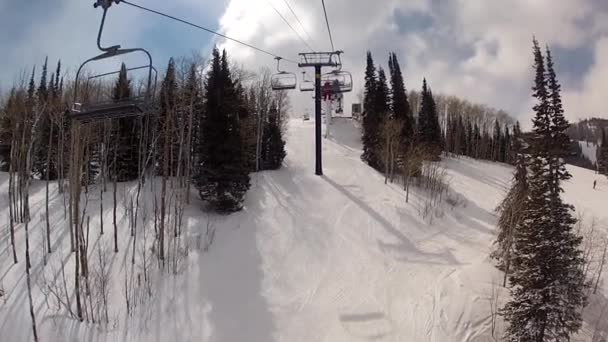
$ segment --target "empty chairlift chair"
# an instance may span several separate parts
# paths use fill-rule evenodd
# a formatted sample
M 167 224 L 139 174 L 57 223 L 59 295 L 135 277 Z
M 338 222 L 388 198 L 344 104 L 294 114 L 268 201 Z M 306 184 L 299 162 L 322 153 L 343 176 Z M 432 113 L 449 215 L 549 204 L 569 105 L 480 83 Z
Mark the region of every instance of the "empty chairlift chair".
M 315 84 L 314 82 L 307 79 L 305 70 L 302 73 L 302 80 L 300 83 L 300 91 L 305 92 L 310 92 L 315 90 Z
M 157 74 L 157 70 L 153 67 L 152 58 L 149 52 L 142 48 L 136 48 L 122 49 L 120 45 L 111 46 L 106 48 L 101 46 L 101 38 L 108 10 L 113 3 L 119 4 L 121 0 L 97 0 L 94 6 L 103 8 L 103 14 L 97 39 L 97 45 L 102 53 L 85 61 L 78 70 L 75 81 L 74 98 L 74 102 L 71 111 L 72 119 L 85 122 L 142 115 L 146 113 L 153 103 Z M 124 55 L 142 53 L 145 57 L 145 65 L 126 69 L 128 71 L 139 70 L 143 69 L 146 73 L 144 80 L 144 84 L 145 88 L 142 93 L 130 97 L 125 99 L 117 99 L 87 100 L 81 89 L 81 75 L 84 69 L 88 64 Z M 97 74 L 86 78 L 87 86 L 92 80 L 120 73 L 120 71 L 114 71 L 109 73 Z
M 273 90 L 291 90 L 297 88 L 297 78 L 295 73 L 288 72 L 280 70 L 280 63 L 281 57 L 276 57 L 277 63 L 277 72 L 271 76 L 271 86 Z

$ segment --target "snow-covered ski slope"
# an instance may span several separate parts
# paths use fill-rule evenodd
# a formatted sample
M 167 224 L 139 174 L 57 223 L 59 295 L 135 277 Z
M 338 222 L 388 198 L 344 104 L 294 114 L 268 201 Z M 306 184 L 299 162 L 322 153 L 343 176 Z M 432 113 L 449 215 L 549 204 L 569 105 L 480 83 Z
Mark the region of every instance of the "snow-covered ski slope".
M 420 217 L 426 197 L 422 191 L 414 191 L 406 205 L 404 193 L 398 185 L 384 185 L 384 177 L 361 162 L 360 132 L 350 119 L 337 119 L 332 126 L 332 138 L 323 140 L 324 176 L 314 176 L 314 121 L 290 121 L 287 140 L 288 155 L 281 170 L 255 174 L 244 211 L 228 216 L 207 216 L 195 202 L 186 212 L 188 241 L 198 241 L 210 219 L 217 232 L 209 251 L 193 248 L 187 258 L 187 265 L 176 275 L 167 274 L 157 275 L 153 298 L 137 308 L 133 317 L 127 318 L 123 296 L 125 259 L 129 259 L 124 247 L 130 237 L 126 228 L 121 228 L 121 252 L 112 256 L 113 282 L 109 326 L 79 323 L 47 306 L 38 286 L 33 286 L 40 341 L 116 341 L 293 342 L 396 341 L 402 342 L 491 341 L 490 296 L 494 284 L 502 284 L 502 274 L 491 265 L 488 256 L 495 233 L 494 209 L 502 198 L 511 178 L 512 169 L 505 165 L 462 158 L 444 160 L 450 182 L 450 195 L 435 211 L 434 219 Z M 0 300 L 0 341 L 28 341 L 32 339 L 24 272 L 24 236 L 22 226 L 17 235 L 21 262 L 13 267 L 7 229 L 7 205 L 0 208 L 0 288 L 6 293 Z M 596 176 L 590 171 L 570 166 L 574 178 L 565 185 L 567 201 L 608 228 L 608 180 L 598 177 L 598 190 L 590 190 Z M 51 203 L 55 251 L 46 269 L 68 259 L 69 236 L 64 229 L 62 203 L 53 186 Z M 35 183 L 32 192 L 32 246 L 38 250 L 45 225 L 39 216 L 44 212 L 44 183 Z M 106 234 L 98 239 L 97 218 L 91 217 L 91 233 L 99 244 L 111 244 L 111 224 L 106 224 Z M 32 257 L 34 284 L 41 284 L 42 258 L 37 250 Z M 7 175 L 2 173 L 0 180 L 2 195 L 7 193 Z M 111 222 L 111 202 L 107 202 L 106 222 Z M 65 269 L 70 280 L 72 266 Z M 91 198 L 92 208 L 99 205 Z M 593 300 L 607 300 L 600 295 Z

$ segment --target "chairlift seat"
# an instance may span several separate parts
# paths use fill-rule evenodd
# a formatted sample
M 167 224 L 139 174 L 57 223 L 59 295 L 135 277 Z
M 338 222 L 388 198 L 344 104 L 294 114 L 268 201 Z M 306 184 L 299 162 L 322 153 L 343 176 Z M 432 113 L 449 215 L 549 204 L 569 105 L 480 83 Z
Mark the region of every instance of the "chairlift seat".
M 126 117 L 130 117 L 142 115 L 146 113 L 152 102 L 155 93 L 158 73 L 153 64 L 152 57 L 148 51 L 142 48 L 127 48 L 123 49 L 120 45 L 114 45 L 107 47 L 101 46 L 101 37 L 103 32 L 108 9 L 114 3 L 118 4 L 121 0 L 97 0 L 95 7 L 103 8 L 103 15 L 101 21 L 97 38 L 97 47 L 102 53 L 87 60 L 81 64 L 76 74 L 74 86 L 74 97 L 73 104 L 70 114 L 71 118 L 78 121 L 85 122 Z M 145 55 L 147 61 L 144 65 L 131 68 L 125 68 L 127 72 L 142 69 L 147 71 L 144 94 L 140 96 L 118 101 L 113 101 L 93 102 L 89 103 L 83 102 L 80 86 L 81 74 L 85 66 L 90 63 L 128 54 L 134 54 L 139 53 Z M 94 75 L 88 77 L 87 82 L 91 80 L 101 78 L 120 73 L 122 71 L 114 71 L 110 72 Z
M 333 91 L 335 93 L 341 93 L 353 91 L 352 90 L 353 85 L 352 76 L 350 72 L 338 70 L 333 71 L 328 73 L 322 76 L 322 82 L 324 83 L 328 82 L 333 85 L 335 85 Z
M 147 106 L 147 101 L 142 98 L 140 98 L 119 101 L 105 102 L 86 104 L 74 103 L 71 113 L 72 119 L 84 122 L 96 121 L 101 120 L 138 116 L 143 115 Z
M 271 88 L 274 90 L 289 90 L 296 89 L 297 85 L 297 78 L 294 73 L 284 72 L 280 72 L 271 76 Z

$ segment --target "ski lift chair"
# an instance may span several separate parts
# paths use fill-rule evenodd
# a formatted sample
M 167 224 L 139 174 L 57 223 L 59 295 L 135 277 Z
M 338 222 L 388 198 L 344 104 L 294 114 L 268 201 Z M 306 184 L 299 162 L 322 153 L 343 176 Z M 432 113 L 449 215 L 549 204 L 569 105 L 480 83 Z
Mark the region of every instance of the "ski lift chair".
M 277 63 L 277 72 L 271 76 L 271 88 L 274 90 L 291 90 L 297 88 L 297 78 L 295 73 L 288 72 L 280 70 L 280 63 L 281 57 L 276 57 Z
M 352 75 L 350 72 L 342 70 L 341 54 L 344 53 L 341 51 L 336 51 L 337 61 L 337 68 L 331 72 L 327 73 L 322 76 L 322 83 L 324 84 L 328 82 L 333 85 L 333 93 L 340 93 L 351 92 L 353 86 Z
M 300 91 L 305 92 L 315 91 L 315 86 L 314 82 L 307 79 L 306 76 L 306 72 L 304 71 L 302 71 L 302 80 L 300 83 Z
M 334 92 L 339 93 L 351 92 L 353 85 L 352 77 L 351 73 L 347 71 L 343 71 L 339 69 L 337 69 L 323 75 L 322 78 L 322 83 L 328 82 L 333 85 L 334 85 L 333 90 Z
M 120 45 L 116 45 L 108 47 L 101 47 L 101 38 L 108 10 L 113 3 L 119 4 L 121 0 L 98 0 L 93 6 L 96 8 L 101 6 L 104 10 L 97 39 L 97 46 L 102 53 L 85 61 L 79 68 L 76 75 L 74 93 L 74 101 L 71 111 L 71 115 L 72 119 L 84 122 L 142 115 L 147 111 L 152 104 L 155 91 L 157 72 L 153 66 L 151 54 L 143 48 L 136 48 L 122 49 Z M 137 53 L 143 53 L 147 59 L 145 65 L 127 69 L 129 71 L 143 69 L 147 71 L 147 77 L 145 80 L 146 89 L 142 94 L 122 100 L 83 101 L 81 92 L 79 90 L 81 74 L 85 66 L 91 63 L 123 55 Z M 88 77 L 88 81 L 110 75 L 117 74 L 121 71 L 115 71 L 109 73 L 99 74 Z

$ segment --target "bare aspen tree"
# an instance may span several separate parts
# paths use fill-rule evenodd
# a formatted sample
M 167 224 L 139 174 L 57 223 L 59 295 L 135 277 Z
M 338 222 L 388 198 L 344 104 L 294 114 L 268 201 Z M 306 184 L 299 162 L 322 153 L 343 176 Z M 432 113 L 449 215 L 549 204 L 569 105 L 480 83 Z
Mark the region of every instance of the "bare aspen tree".
M 399 122 L 395 120 L 386 120 L 382 127 L 382 133 L 384 137 L 384 141 L 383 150 L 385 158 L 384 164 L 385 168 L 385 178 L 384 183 L 387 184 L 388 180 L 393 180 L 394 171 L 396 159 L 396 156 L 398 152 L 398 140 L 400 128 L 401 126 Z
M 171 144 L 172 121 L 174 114 L 174 109 L 171 109 L 169 113 L 165 116 L 165 120 L 163 130 L 164 134 L 163 147 L 163 158 L 161 188 L 160 211 L 160 215 L 158 236 L 159 258 L 163 265 L 165 260 L 165 231 L 166 223 L 167 203 L 166 199 L 167 195 L 167 184 L 170 172 L 169 167 Z
M 49 193 L 50 171 L 51 153 L 52 149 L 54 129 L 54 121 L 51 114 L 49 114 L 49 122 L 50 130 L 47 149 L 46 167 L 45 198 L 45 215 L 46 227 L 47 249 L 48 253 L 52 253 L 50 233 L 49 210 Z
M 16 120 L 17 121 L 16 126 L 13 132 L 11 144 L 9 171 L 9 189 L 8 193 L 9 197 L 9 218 L 10 236 L 13 254 L 13 260 L 15 264 L 18 263 L 15 241 L 15 224 L 17 220 L 17 210 L 15 202 L 15 169 L 17 161 L 17 150 L 19 149 L 18 140 L 17 138 L 20 126 L 20 121 Z M 8 114 L 11 115 L 15 118 L 18 117 L 13 113 Z
M 116 140 L 114 143 L 115 145 L 113 159 L 113 217 L 114 239 L 114 253 L 118 253 L 118 236 L 117 230 L 118 232 L 117 223 L 117 177 L 117 157 L 118 143 Z
M 23 170 L 22 175 L 25 176 L 24 183 L 24 188 L 25 210 L 27 214 L 25 224 L 25 235 L 26 249 L 25 253 L 26 263 L 26 280 L 27 284 L 30 314 L 32 321 L 32 329 L 34 337 L 34 341 L 38 341 L 37 329 L 36 324 L 36 319 L 33 304 L 30 267 L 31 269 L 29 236 L 29 225 L 30 221 L 29 216 L 29 189 L 31 178 L 29 176 L 31 172 L 31 155 L 34 142 L 31 136 L 27 140 L 28 142 L 27 147 L 27 151 L 25 154 L 25 170 Z M 41 109 L 35 115 L 30 133 L 34 131 L 36 127 L 42 111 Z
M 76 305 L 77 311 L 77 317 L 80 321 L 84 321 L 83 308 L 81 299 L 80 278 L 80 255 L 81 249 L 79 244 L 81 240 L 80 235 L 80 211 L 79 207 L 81 190 L 82 152 L 82 143 L 80 138 L 81 130 L 81 125 L 78 121 L 72 123 L 71 136 L 72 141 L 69 184 L 70 192 L 70 206 L 71 224 L 74 237 L 74 245 L 75 257 L 74 262 L 75 272 L 74 272 Z
M 106 183 L 107 167 L 108 165 L 107 160 L 108 156 L 109 132 L 108 128 L 110 124 L 109 120 L 104 120 L 103 125 L 101 130 L 102 134 L 102 139 L 100 143 L 101 165 L 100 174 L 101 172 L 101 181 L 99 186 L 100 202 L 100 235 L 104 235 L 104 218 L 103 195 L 106 190 Z
M 593 293 L 596 294 L 601 278 L 608 254 L 608 237 L 604 237 L 603 242 L 603 248 L 602 255 L 599 261 L 599 265 L 595 279 L 594 290 L 593 288 Z
M 403 186 L 406 193 L 406 203 L 409 203 L 409 197 L 412 180 L 416 174 L 420 172 L 424 158 L 424 154 L 422 150 L 419 146 L 410 145 L 406 151 L 402 151 L 403 155 L 401 156 L 402 162 L 401 170 L 403 179 Z

